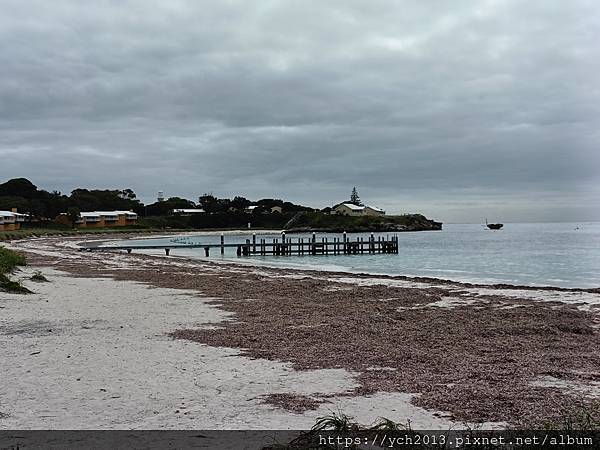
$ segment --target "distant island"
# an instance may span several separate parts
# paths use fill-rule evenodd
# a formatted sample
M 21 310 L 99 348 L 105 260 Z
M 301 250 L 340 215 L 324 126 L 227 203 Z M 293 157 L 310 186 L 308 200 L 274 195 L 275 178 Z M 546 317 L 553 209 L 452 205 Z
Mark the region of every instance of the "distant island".
M 350 199 L 322 209 L 318 209 L 278 199 L 268 198 L 253 201 L 240 196 L 232 198 L 219 198 L 211 194 L 204 194 L 198 197 L 198 202 L 178 197 L 162 198 L 162 192 L 156 202 L 145 204 L 140 201 L 132 189 L 99 190 L 75 189 L 68 196 L 56 191 L 50 192 L 40 189 L 26 178 L 16 178 L 0 184 L 0 209 L 1 217 L 0 232 L 16 232 L 20 228 L 66 231 L 82 231 L 93 228 L 98 232 L 104 229 L 159 230 L 189 230 L 254 228 L 286 230 L 292 232 L 328 231 L 333 232 L 395 232 L 441 230 L 442 223 L 431 220 L 420 214 L 388 215 L 383 209 L 362 203 L 355 187 L 350 195 Z

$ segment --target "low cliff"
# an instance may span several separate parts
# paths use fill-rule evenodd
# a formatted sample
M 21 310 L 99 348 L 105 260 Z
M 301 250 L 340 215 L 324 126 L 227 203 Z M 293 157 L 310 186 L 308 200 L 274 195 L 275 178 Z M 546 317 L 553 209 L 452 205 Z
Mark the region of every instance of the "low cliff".
M 409 214 L 398 216 L 352 216 L 332 215 L 320 213 L 298 213 L 289 221 L 285 224 L 284 228 L 290 232 L 305 232 L 309 231 L 334 232 L 392 232 L 415 231 L 429 231 L 442 229 L 442 223 L 427 218 L 420 214 Z

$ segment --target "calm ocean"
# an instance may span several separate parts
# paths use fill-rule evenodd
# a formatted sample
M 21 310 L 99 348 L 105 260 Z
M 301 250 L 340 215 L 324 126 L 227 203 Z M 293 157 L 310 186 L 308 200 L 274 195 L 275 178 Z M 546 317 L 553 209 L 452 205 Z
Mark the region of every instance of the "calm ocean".
M 445 224 L 442 231 L 399 233 L 399 255 L 367 255 L 256 257 L 236 258 L 234 249 L 228 249 L 224 259 L 274 266 L 397 275 L 421 276 L 480 283 L 504 283 L 517 285 L 575 287 L 585 288 L 600 287 L 600 223 L 507 223 L 501 231 L 491 231 L 478 224 Z M 174 239 L 189 243 L 219 243 L 219 235 L 197 235 Z M 177 249 L 174 255 L 204 258 L 202 249 Z M 227 234 L 226 243 L 244 242 L 250 233 Z M 212 249 L 210 259 L 221 259 L 218 249 Z M 156 243 L 168 242 L 175 238 L 152 239 Z M 270 238 L 280 236 L 263 234 L 257 231 L 257 236 Z M 292 238 L 309 236 L 305 235 L 288 234 Z M 369 235 L 349 234 L 350 238 Z M 340 235 L 328 234 L 329 238 Z

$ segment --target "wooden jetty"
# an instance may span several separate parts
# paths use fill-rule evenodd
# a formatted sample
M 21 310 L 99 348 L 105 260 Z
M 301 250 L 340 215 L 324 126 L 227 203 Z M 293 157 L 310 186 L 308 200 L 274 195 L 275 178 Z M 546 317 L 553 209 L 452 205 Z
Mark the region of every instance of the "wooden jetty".
M 264 256 L 268 255 L 277 256 L 306 255 L 342 255 L 377 254 L 398 254 L 398 235 L 384 237 L 380 236 L 376 238 L 372 232 L 368 238 L 358 237 L 354 240 L 348 238 L 345 232 L 341 238 L 337 237 L 330 238 L 324 237 L 318 239 L 314 232 L 310 238 L 288 238 L 283 232 L 280 238 L 258 238 L 254 233 L 251 239 L 246 239 L 244 243 L 225 243 L 224 235 L 221 235 L 220 243 L 212 244 L 170 244 L 152 245 L 134 244 L 130 245 L 88 246 L 80 247 L 79 251 L 101 251 L 124 250 L 130 253 L 136 249 L 164 249 L 167 257 L 173 249 L 203 248 L 208 258 L 211 248 L 218 248 L 223 255 L 225 248 L 236 248 L 237 256 Z

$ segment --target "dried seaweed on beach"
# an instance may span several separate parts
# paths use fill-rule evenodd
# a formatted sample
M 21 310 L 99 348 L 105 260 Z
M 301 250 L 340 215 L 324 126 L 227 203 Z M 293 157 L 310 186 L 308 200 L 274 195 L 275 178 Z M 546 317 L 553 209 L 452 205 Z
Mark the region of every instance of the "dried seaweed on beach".
M 314 410 L 318 409 L 320 405 L 327 402 L 327 400 L 319 399 L 306 395 L 291 393 L 274 393 L 263 396 L 262 401 L 263 403 L 268 404 L 297 413 L 302 413 L 309 410 Z

